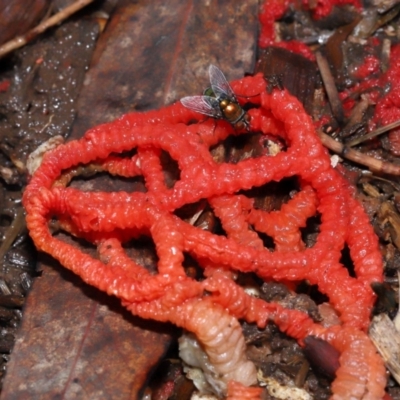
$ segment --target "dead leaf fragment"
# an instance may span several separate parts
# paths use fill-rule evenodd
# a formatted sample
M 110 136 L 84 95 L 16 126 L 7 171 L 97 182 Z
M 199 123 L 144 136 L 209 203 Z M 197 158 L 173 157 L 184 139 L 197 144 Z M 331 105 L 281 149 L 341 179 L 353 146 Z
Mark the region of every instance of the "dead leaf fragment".
M 396 329 L 393 323 L 387 315 L 388 314 L 381 314 L 374 317 L 369 330 L 369 336 L 384 360 L 386 366 L 399 384 L 400 382 L 400 334 Z

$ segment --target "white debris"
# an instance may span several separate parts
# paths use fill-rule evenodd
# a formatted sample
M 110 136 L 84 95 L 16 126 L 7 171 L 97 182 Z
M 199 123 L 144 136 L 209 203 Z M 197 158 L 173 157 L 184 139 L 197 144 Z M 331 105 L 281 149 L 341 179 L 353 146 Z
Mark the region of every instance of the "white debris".
M 28 156 L 26 167 L 31 176 L 39 167 L 42 161 L 44 154 L 49 151 L 57 147 L 64 142 L 63 136 L 58 135 L 51 138 L 42 144 Z
M 258 379 L 261 386 L 265 386 L 269 394 L 274 397 L 278 399 L 285 400 L 313 400 L 313 398 L 308 392 L 301 388 L 295 387 L 286 386 L 281 384 L 275 379 L 271 377 L 264 377 L 260 370 L 258 374 Z
M 216 392 L 212 388 L 217 388 L 218 392 L 223 392 L 225 388 L 220 387 L 217 377 L 218 375 L 215 370 L 208 357 L 193 334 L 185 333 L 179 339 L 179 355 L 186 365 L 184 367 L 184 371 L 188 379 L 192 380 L 196 388 L 202 393 L 208 394 Z
M 395 317 L 393 321 L 395 327 L 398 333 L 399 332 L 400 334 L 400 304 L 399 307 Z M 400 288 L 400 271 L 397 271 L 399 286 Z M 399 292 L 400 294 L 400 291 Z
M 330 159 L 331 164 L 332 168 L 335 168 L 339 163 L 340 161 L 341 163 L 341 159 L 338 155 L 334 154 L 336 155 L 332 155 Z

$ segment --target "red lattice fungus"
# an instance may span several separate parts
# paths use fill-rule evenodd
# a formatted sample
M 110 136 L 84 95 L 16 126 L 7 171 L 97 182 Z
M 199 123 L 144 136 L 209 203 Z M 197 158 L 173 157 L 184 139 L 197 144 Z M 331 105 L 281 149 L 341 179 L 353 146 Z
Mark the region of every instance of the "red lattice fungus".
M 385 369 L 366 333 L 374 298 L 370 283 L 382 281 L 382 263 L 377 240 L 361 205 L 354 199 L 352 188 L 331 166 L 329 157 L 316 135 L 312 122 L 296 99 L 283 90 L 266 91 L 266 84 L 261 74 L 233 82 L 232 88 L 249 102 L 250 132 L 237 132 L 227 121 L 207 119 L 177 103 L 157 111 L 128 114 L 113 122 L 90 129 L 81 139 L 64 144 L 45 154 L 42 164 L 34 174 L 24 194 L 28 228 L 38 249 L 50 254 L 88 283 L 121 299 L 122 303 L 135 315 L 160 321 L 169 321 L 195 334 L 223 382 L 216 390 L 229 398 L 259 398 L 260 390 L 251 386 L 257 385 L 255 366 L 246 359 L 239 319 L 264 327 L 271 320 L 283 331 L 301 342 L 309 334 L 326 340 L 340 352 L 339 367 L 332 385 L 333 399 L 381 399 L 384 395 Z M 249 296 L 233 279 L 237 271 L 254 273 L 262 279 L 289 282 L 306 280 L 329 298 L 330 305 L 340 317 L 340 324 L 326 327 L 314 322 L 307 314 Z M 234 163 L 215 162 L 209 148 L 232 135 L 247 135 L 255 132 L 275 137 L 286 144 L 285 150 L 274 156 L 266 154 Z M 123 177 L 143 176 L 147 192 L 85 192 L 66 186 L 71 168 L 95 163 L 98 168 Z M 294 176 L 298 179 L 300 189 L 279 211 L 267 212 L 255 208 L 251 199 L 243 194 L 246 190 Z M 196 227 L 181 219 L 174 212 L 184 205 L 206 200 L 219 220 L 226 235 L 217 235 Z M 152 274 L 128 257 L 122 244 L 143 234 L 152 237 L 158 257 L 157 274 Z M 51 235 L 48 224 L 55 216 L 63 230 L 97 245 L 99 257 L 94 258 Z M 166 187 L 160 159 L 162 149 L 168 153 L 179 167 L 180 175 L 172 188 Z M 320 230 L 315 244 L 307 249 L 300 233 L 308 218 L 316 215 L 320 218 Z M 185 254 L 190 254 L 204 270 L 204 279 L 199 281 L 187 276 L 182 264 Z M 354 276 L 340 263 L 341 252 L 347 245 L 354 267 Z M 275 251 L 267 250 L 256 231 L 267 235 L 274 241 Z

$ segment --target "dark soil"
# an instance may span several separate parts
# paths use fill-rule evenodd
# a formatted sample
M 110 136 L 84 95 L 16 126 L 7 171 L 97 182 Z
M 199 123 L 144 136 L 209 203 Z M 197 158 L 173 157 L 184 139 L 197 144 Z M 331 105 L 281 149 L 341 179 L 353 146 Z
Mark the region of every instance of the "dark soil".
M 98 22 L 93 18 L 87 18 L 93 10 L 77 16 L 55 29 L 49 31 L 33 42 L 2 60 L 0 67 L 0 201 L 1 205 L 0 220 L 1 243 L 0 252 L 0 368 L 2 378 L 15 340 L 15 334 L 21 320 L 24 300 L 34 277 L 40 275 L 40 271 L 36 269 L 36 252 L 27 235 L 21 203 L 21 195 L 27 180 L 26 162 L 28 155 L 42 143 L 57 135 L 66 138 L 76 114 L 76 103 L 91 57 L 99 30 Z M 3 35 L 2 39 L 8 38 Z

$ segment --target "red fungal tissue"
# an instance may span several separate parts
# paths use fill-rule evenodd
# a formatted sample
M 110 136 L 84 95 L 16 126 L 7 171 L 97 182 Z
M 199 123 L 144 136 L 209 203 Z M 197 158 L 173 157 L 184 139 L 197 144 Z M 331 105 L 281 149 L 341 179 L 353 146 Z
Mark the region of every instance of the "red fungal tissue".
M 183 107 L 179 102 L 159 110 L 142 113 L 130 113 L 114 121 L 88 130 L 81 139 L 63 144 L 45 154 L 42 163 L 33 175 L 23 196 L 28 230 L 38 250 L 48 253 L 88 283 L 118 298 L 134 314 L 143 318 L 171 322 L 193 333 L 224 380 L 217 391 L 228 399 L 261 398 L 254 365 L 244 355 L 244 341 L 238 320 L 257 324 L 260 328 L 274 322 L 281 330 L 301 343 L 309 335 L 325 340 L 340 353 L 339 364 L 332 386 L 332 399 L 382 399 L 385 392 L 385 368 L 366 332 L 375 297 L 370 284 L 382 281 L 382 261 L 377 238 L 361 205 L 354 197 L 352 187 L 331 165 L 328 153 L 319 141 L 312 122 L 300 103 L 286 91 L 275 89 L 269 93 L 263 76 L 257 75 L 232 82 L 232 88 L 240 97 L 242 105 L 249 104 L 249 131 L 238 132 L 225 120 L 213 120 Z M 328 298 L 331 307 L 339 317 L 337 324 L 326 327 L 314 321 L 307 314 L 248 295 L 233 279 L 238 272 L 253 273 L 262 279 L 293 283 L 306 280 Z M 73 168 L 94 163 L 113 175 L 126 177 L 143 176 L 147 192 L 85 192 L 69 186 L 63 176 Z M 215 162 L 209 149 L 232 135 L 247 135 L 257 132 L 285 143 L 285 149 L 274 156 L 264 155 L 235 163 Z M 256 208 L 252 199 L 243 194 L 246 190 L 295 176 L 300 188 L 280 210 L 268 212 Z M 206 200 L 220 221 L 226 235 L 217 235 L 190 224 L 177 216 L 176 209 L 202 200 Z M 124 243 L 141 235 L 152 236 L 158 257 L 157 273 L 152 274 L 129 258 L 123 247 Z M 98 257 L 94 258 L 51 234 L 48 223 L 55 217 L 63 230 L 98 247 Z M 180 176 L 171 189 L 165 185 L 160 157 L 161 150 L 167 151 L 179 166 Z M 302 240 L 301 230 L 314 215 L 320 218 L 319 232 L 313 246 L 308 248 Z M 204 279 L 200 281 L 186 275 L 183 265 L 184 254 L 190 254 L 204 270 Z M 344 247 L 347 247 L 354 266 L 353 275 L 340 262 Z M 255 231 L 268 235 L 274 241 L 274 251 L 267 249 Z

